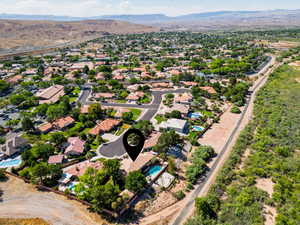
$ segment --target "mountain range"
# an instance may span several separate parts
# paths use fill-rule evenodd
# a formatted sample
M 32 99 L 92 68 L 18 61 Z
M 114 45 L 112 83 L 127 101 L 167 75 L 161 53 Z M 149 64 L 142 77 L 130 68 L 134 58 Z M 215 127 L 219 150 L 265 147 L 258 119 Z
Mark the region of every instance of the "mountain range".
M 0 14 L 0 19 L 26 20 L 39 20 L 62 21 L 70 21 L 93 20 L 105 19 L 110 20 L 117 20 L 129 22 L 133 23 L 148 24 L 183 22 L 193 22 L 198 20 L 209 19 L 225 19 L 223 18 L 230 19 L 265 18 L 285 18 L 289 17 L 296 18 L 300 17 L 300 9 L 291 10 L 279 9 L 276 10 L 260 11 L 224 11 L 208 12 L 189 14 L 178 16 L 173 17 L 162 14 L 140 14 L 108 15 L 88 17 L 74 17 L 66 16 L 44 15 L 33 15 L 11 14 L 6 14 L 4 13 Z

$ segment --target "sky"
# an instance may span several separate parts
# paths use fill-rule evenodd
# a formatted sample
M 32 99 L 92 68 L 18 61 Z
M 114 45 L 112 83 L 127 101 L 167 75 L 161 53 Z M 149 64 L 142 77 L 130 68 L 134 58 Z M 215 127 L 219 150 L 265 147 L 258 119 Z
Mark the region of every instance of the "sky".
M 261 10 L 284 9 L 300 9 L 300 0 L 250 0 L 246 3 L 242 0 L 0 0 L 0 13 L 17 14 L 53 15 L 62 15 L 83 17 L 94 16 L 118 14 L 140 14 L 161 13 L 172 16 L 194 13 L 225 10 Z

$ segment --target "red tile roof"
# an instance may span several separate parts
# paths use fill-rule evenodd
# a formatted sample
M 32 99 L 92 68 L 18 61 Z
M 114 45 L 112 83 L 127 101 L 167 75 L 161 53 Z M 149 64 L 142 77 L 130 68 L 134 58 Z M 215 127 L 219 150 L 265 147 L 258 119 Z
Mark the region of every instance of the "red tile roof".
M 65 156 L 61 154 L 59 155 L 54 155 L 49 157 L 48 162 L 50 164 L 61 164 L 63 161 L 64 157 Z
M 66 127 L 67 127 L 75 122 L 75 120 L 70 116 L 66 116 L 68 117 L 61 118 L 53 122 L 53 125 L 60 129 L 62 129 Z
M 120 121 L 118 120 L 111 119 L 107 119 L 98 124 L 92 129 L 88 132 L 93 135 L 97 135 L 102 132 L 108 132 L 114 127 L 120 124 Z

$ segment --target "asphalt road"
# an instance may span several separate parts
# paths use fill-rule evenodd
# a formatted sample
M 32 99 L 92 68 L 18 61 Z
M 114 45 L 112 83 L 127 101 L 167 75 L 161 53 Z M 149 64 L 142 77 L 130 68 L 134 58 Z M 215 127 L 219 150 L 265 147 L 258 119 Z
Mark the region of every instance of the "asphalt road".
M 162 100 L 162 95 L 169 93 L 183 93 L 187 91 L 189 91 L 189 89 L 176 89 L 178 90 L 157 91 L 152 92 L 152 95 L 154 99 L 151 104 L 145 105 L 128 104 L 110 103 L 104 103 L 101 105 L 108 106 L 128 107 L 133 108 L 141 108 L 147 110 L 139 120 L 146 120 L 150 121 L 152 118 L 157 112 L 159 108 L 160 104 Z M 102 145 L 98 150 L 100 154 L 106 157 L 110 158 L 114 158 L 119 157 L 126 153 L 125 149 L 123 145 L 123 135 L 121 135 L 116 141 Z

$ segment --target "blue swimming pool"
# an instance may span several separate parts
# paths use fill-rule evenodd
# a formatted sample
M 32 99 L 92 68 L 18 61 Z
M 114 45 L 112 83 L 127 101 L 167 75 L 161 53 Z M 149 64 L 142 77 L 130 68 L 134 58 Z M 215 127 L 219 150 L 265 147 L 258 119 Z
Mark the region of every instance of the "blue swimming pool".
M 203 127 L 194 125 L 193 127 L 192 125 L 192 130 L 194 131 L 198 131 L 199 132 L 204 130 L 206 128 Z
M 203 116 L 202 115 L 200 112 L 192 112 L 194 113 L 190 113 L 189 112 L 188 117 L 193 119 L 197 119 Z
M 10 159 L 12 160 L 7 160 L 0 162 L 0 168 L 2 168 L 15 167 L 20 165 L 22 161 L 21 159 Z
M 150 176 L 153 177 L 154 176 L 162 170 L 162 167 L 160 165 L 156 165 L 151 167 L 150 167 L 148 171 L 146 172 L 146 176 Z

